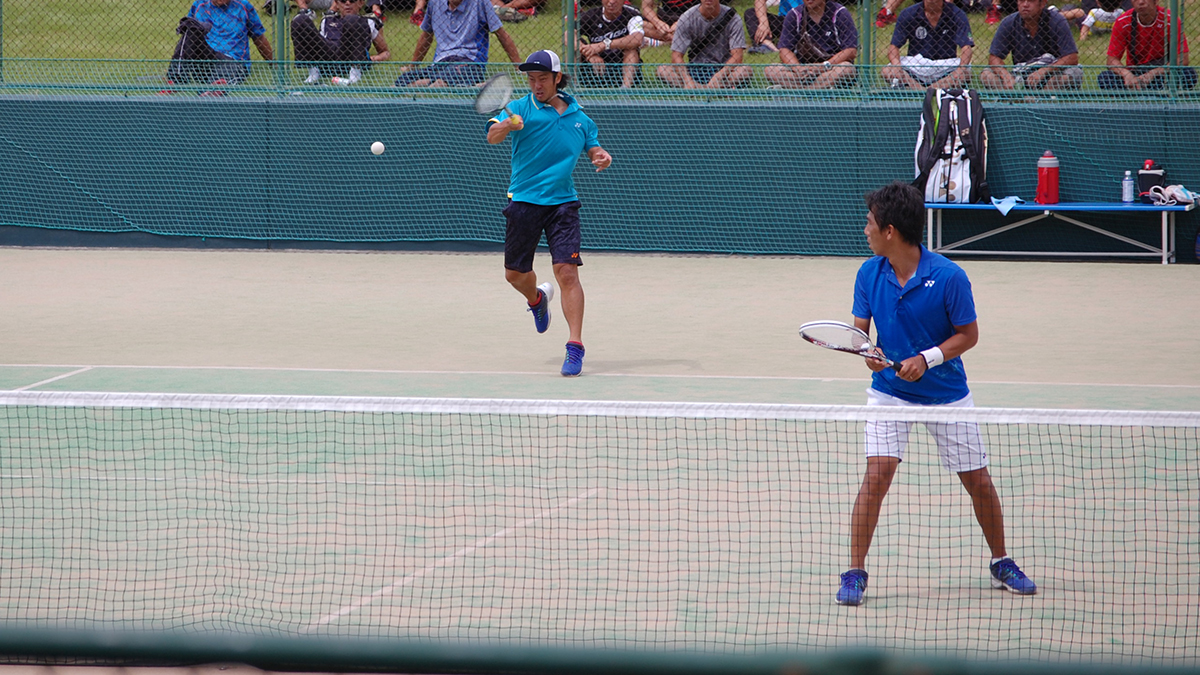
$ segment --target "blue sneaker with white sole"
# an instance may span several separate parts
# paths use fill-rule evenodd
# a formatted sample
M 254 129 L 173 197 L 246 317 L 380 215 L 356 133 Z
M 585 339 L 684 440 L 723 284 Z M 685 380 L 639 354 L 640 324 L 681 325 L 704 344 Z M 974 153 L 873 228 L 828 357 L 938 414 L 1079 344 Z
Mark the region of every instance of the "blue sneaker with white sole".
M 856 606 L 862 604 L 869 575 L 865 570 L 855 568 L 840 574 L 841 585 L 836 595 L 836 603 L 843 605 Z
M 562 376 L 573 377 L 581 374 L 585 350 L 583 344 L 576 342 L 568 342 L 566 345 L 566 356 L 561 371 Z
M 1017 594 L 1028 595 L 1037 594 L 1037 585 L 1025 575 L 1011 558 L 1006 557 L 990 565 L 992 587 L 996 589 L 1005 589 Z
M 535 325 L 538 333 L 545 333 L 549 326 L 551 317 L 549 304 L 553 297 L 554 289 L 552 283 L 546 282 L 537 286 L 539 297 L 539 302 L 534 305 L 530 305 L 527 310 L 534 314 Z

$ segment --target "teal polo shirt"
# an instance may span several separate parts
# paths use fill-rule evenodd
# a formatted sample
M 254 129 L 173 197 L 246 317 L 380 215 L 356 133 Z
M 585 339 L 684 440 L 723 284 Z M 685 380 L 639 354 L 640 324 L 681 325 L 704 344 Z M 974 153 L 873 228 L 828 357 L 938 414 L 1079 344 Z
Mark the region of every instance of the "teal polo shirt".
M 899 362 L 940 344 L 954 334 L 954 327 L 967 325 L 977 320 L 970 282 L 965 272 L 954 262 L 922 246 L 919 264 L 913 275 L 902 288 L 888 259 L 881 256 L 871 257 L 861 266 L 856 278 L 852 313 L 856 318 L 873 320 L 878 336 L 877 346 L 892 360 Z M 873 374 L 872 388 L 901 399 L 918 404 L 944 404 L 960 400 L 970 394 L 962 359 L 957 357 L 930 369 L 916 382 L 902 381 L 891 368 Z
M 573 97 L 560 91 L 559 95 L 569 106 L 561 115 L 552 105 L 540 103 L 530 94 L 510 104 L 508 110 L 522 117 L 525 126 L 520 130 L 511 132 L 508 137 L 512 142 L 511 175 L 509 197 L 514 201 L 542 205 L 557 205 L 578 200 L 572 176 L 572 172 L 582 152 L 599 146 L 597 126 L 583 111 Z M 509 117 L 508 112 L 503 111 L 489 121 L 488 127 Z

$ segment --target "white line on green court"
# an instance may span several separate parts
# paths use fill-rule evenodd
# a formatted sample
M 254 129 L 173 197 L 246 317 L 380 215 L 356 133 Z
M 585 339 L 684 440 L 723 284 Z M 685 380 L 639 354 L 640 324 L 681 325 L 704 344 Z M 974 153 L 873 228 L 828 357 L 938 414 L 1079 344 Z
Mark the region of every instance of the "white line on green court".
M 409 585 L 439 568 L 444 567 L 516 531 L 552 515 L 561 510 L 593 496 L 599 492 L 601 488 L 593 488 L 554 507 L 545 510 L 538 514 L 490 535 L 394 582 L 335 611 L 322 617 L 305 628 L 300 632 L 307 633 L 370 604 L 381 598 L 393 594 L 397 589 Z
M 83 373 L 93 369 L 93 366 L 83 366 L 74 371 L 50 378 L 14 389 L 13 391 L 24 391 L 43 385 L 71 377 L 75 375 Z
M 190 366 L 100 365 L 82 366 L 71 364 L 0 364 L 0 368 L 77 368 L 73 372 L 24 386 L 10 391 L 22 391 L 92 370 L 113 370 L 128 369 L 132 370 L 233 371 L 370 374 L 474 376 L 523 376 L 559 379 L 558 374 L 541 371 L 415 370 L 375 369 L 298 368 L 238 366 Z M 607 378 L 708 380 L 824 382 L 867 382 L 866 378 L 736 375 L 709 375 L 630 373 L 588 373 L 586 377 Z M 1174 384 L 1157 384 L 1025 381 L 971 379 L 973 384 L 1028 386 L 1065 386 L 1131 388 L 1137 389 L 1150 388 L 1200 390 L 1200 385 Z

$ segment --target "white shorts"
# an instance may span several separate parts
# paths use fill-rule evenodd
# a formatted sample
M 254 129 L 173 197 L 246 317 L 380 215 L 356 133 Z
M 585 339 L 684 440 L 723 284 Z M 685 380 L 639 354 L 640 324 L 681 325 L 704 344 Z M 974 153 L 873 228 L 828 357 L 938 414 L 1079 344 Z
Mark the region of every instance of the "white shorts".
M 942 423 L 930 422 L 925 424 L 926 428 L 936 441 L 942 466 L 948 471 L 958 473 L 980 469 L 988 465 L 986 450 L 976 423 Z M 866 457 L 879 456 L 894 457 L 902 460 L 912 426 L 916 422 L 868 421 L 865 428 Z M 904 406 L 925 407 L 914 403 L 868 388 L 868 406 Z M 958 408 L 974 408 L 973 397 L 969 394 L 961 400 L 935 407 Z

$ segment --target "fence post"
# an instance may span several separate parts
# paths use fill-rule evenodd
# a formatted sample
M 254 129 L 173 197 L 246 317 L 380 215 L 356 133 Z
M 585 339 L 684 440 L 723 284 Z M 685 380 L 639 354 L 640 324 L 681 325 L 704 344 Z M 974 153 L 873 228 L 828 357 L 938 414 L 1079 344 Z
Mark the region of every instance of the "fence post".
M 872 0 L 860 0 L 860 19 L 861 23 L 860 36 L 861 47 L 860 58 L 856 60 L 860 65 L 859 69 L 860 75 L 860 85 L 865 98 L 868 94 L 872 85 L 875 72 L 875 58 L 873 42 L 874 34 L 874 27 L 873 4 Z
M 565 69 L 573 78 L 577 75 L 575 66 L 577 59 L 577 22 L 575 0 L 562 0 L 563 34 L 563 55 L 565 62 Z
M 1167 65 L 1168 63 L 1168 90 L 1172 98 L 1175 98 L 1177 92 L 1178 76 L 1177 69 L 1178 65 L 1178 49 L 1179 41 L 1178 26 L 1180 19 L 1180 5 L 1179 0 L 1170 0 L 1169 5 L 1170 18 L 1168 30 L 1169 39 Z
M 3 24 L 3 0 L 0 0 L 0 82 L 4 82 L 4 62 L 3 45 L 4 41 Z
M 290 0 L 275 0 L 275 21 L 276 37 L 274 51 L 274 61 L 275 81 L 277 88 L 277 94 L 281 96 L 285 94 L 284 90 L 287 84 L 287 72 L 285 61 L 286 51 L 290 38 L 288 15 L 290 6 Z

